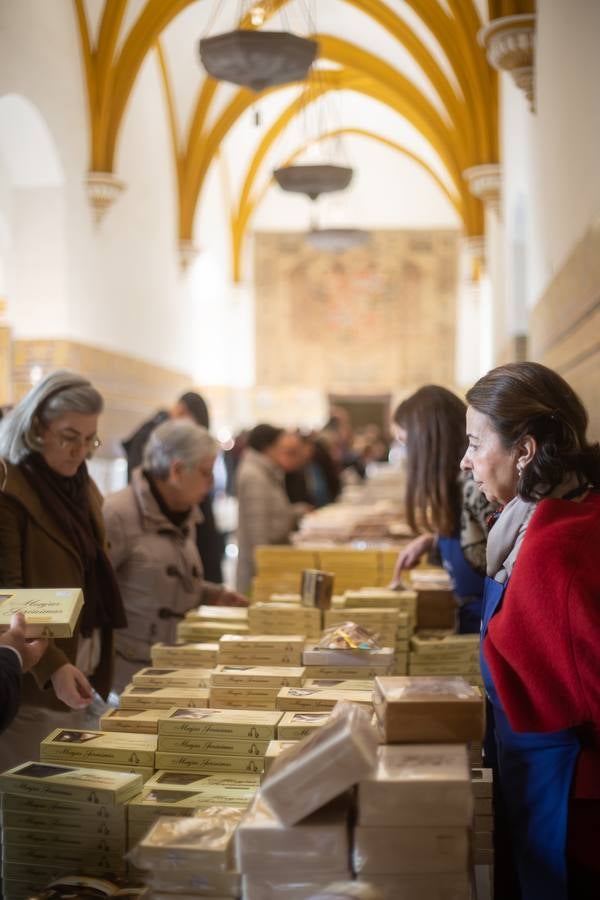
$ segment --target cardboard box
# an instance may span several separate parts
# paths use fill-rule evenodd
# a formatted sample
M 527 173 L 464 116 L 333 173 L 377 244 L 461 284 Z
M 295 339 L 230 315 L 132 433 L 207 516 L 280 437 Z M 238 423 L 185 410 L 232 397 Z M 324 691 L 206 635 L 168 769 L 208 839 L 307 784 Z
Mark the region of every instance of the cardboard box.
M 145 688 L 128 685 L 120 695 L 120 705 L 122 709 L 168 709 L 176 707 L 207 708 L 209 699 L 209 690 L 205 688 Z
M 264 775 L 267 775 L 274 762 L 285 750 L 296 745 L 297 741 L 293 740 L 276 740 L 269 742 L 265 755 L 264 764 Z
M 157 739 L 156 735 L 114 732 L 88 731 L 73 729 L 56 729 L 40 743 L 40 757 L 42 761 L 96 764 L 96 768 L 101 768 L 105 763 L 124 766 L 141 766 L 154 767 L 154 757 L 157 746 Z
M 111 805 L 123 803 L 142 789 L 142 778 L 138 775 L 97 769 L 77 768 L 41 762 L 26 762 L 0 775 L 0 792 L 8 793 L 28 797 L 36 796 L 45 799 Z
M 329 720 L 329 712 L 320 712 L 316 713 L 304 712 L 285 712 L 277 728 L 277 739 L 280 741 L 295 741 L 300 740 L 312 733 L 315 729 L 319 728 Z
M 245 809 L 252 798 L 248 788 L 221 787 L 213 784 L 194 790 L 186 790 L 156 787 L 147 788 L 131 800 L 127 805 L 129 823 L 143 824 L 154 821 L 159 815 L 191 816 L 198 810 L 217 805 L 225 805 Z
M 156 756 L 156 768 L 174 771 L 185 771 L 202 773 L 233 772 L 259 774 L 264 771 L 264 757 L 256 756 L 236 756 L 189 754 L 177 752 L 167 752 L 157 751 Z
M 149 734 L 157 734 L 159 720 L 166 714 L 167 710 L 154 709 L 144 710 L 122 709 L 110 709 L 100 719 L 101 731 L 108 732 L 140 733 Z
M 373 699 L 374 709 L 383 732 L 386 743 L 465 743 L 472 740 L 481 740 L 484 730 L 485 709 L 483 699 L 479 691 L 468 684 L 464 679 L 456 677 L 431 677 L 388 676 L 376 678 Z
M 185 618 L 192 621 L 213 621 L 233 623 L 246 623 L 248 618 L 248 609 L 245 607 L 221 606 L 203 604 L 199 607 L 187 612 Z
M 60 849 L 53 847 L 22 845 L 4 845 L 2 849 L 3 872 L 5 863 L 13 863 L 26 864 L 30 866 L 51 866 L 60 867 L 62 873 L 81 871 L 84 863 L 86 874 L 103 874 L 124 872 L 126 866 L 122 852 L 90 851 L 85 848 L 77 850 Z
M 289 871 L 284 874 L 270 874 L 263 872 L 256 874 L 244 874 L 242 878 L 242 887 L 244 900 L 311 900 L 332 883 L 345 882 L 352 879 L 352 873 L 348 870 L 335 873 L 313 873 L 305 869 L 294 873 Z
M 491 799 L 493 796 L 493 771 L 489 768 L 472 768 L 471 773 L 471 781 L 473 794 L 476 799 Z
M 203 621 L 183 620 L 176 625 L 176 636 L 178 641 L 188 641 L 194 643 L 213 643 L 217 641 L 225 634 L 233 634 L 244 635 L 248 634 L 248 625 L 234 622 L 217 622 Z
M 472 896 L 469 874 L 464 873 L 418 873 L 420 874 L 388 876 L 384 875 L 373 875 L 365 876 L 364 880 L 359 877 L 356 882 L 370 885 L 381 893 L 383 900 L 430 900 L 471 900 Z
M 258 603 L 248 608 L 248 620 L 250 632 L 257 635 L 270 634 L 303 634 L 310 638 L 318 638 L 321 632 L 321 611 L 313 608 L 299 607 L 288 604 Z
M 332 710 L 337 703 L 343 700 L 371 708 L 371 693 L 362 691 L 340 691 L 332 689 L 318 688 L 289 688 L 281 688 L 277 696 L 277 708 L 286 711 L 321 711 Z
M 348 667 L 354 669 L 373 670 L 378 669 L 377 674 L 382 674 L 381 669 L 388 670 L 392 666 L 394 657 L 394 647 L 388 647 L 377 650 L 323 649 L 312 645 L 303 652 L 303 663 L 306 668 L 315 666 L 324 667 Z M 304 677 L 311 677 L 311 673 L 307 670 Z M 365 677 L 364 673 L 359 677 Z
M 382 746 L 378 748 L 378 760 L 375 772 L 360 782 L 358 791 L 359 821 L 360 825 L 383 826 L 455 826 L 470 827 L 473 815 L 473 800 L 466 747 L 458 744 L 448 745 L 439 744 L 427 745 L 410 744 Z
M 241 878 L 240 873 L 211 871 L 197 872 L 192 874 L 178 872 L 175 881 L 175 873 L 170 872 L 164 873 L 156 871 L 146 874 L 146 880 L 151 891 L 147 898 L 144 894 L 144 900 L 174 900 L 174 891 L 177 891 L 176 895 L 177 900 L 198 900 L 202 898 L 206 900 L 228 900 L 228 898 L 238 898 L 242 896 Z
M 47 589 L 40 588 L 30 589 L 8 589 L 0 589 L 0 631 L 6 630 L 9 626 L 12 615 L 16 612 L 22 612 L 26 618 L 25 634 L 27 638 L 68 638 L 74 635 L 83 604 L 83 594 L 79 588 Z
M 234 835 L 243 812 L 227 807 L 212 807 L 199 816 L 189 817 L 160 817 L 131 855 L 134 865 L 144 869 L 160 869 L 162 873 L 183 869 L 201 871 L 226 871 L 232 868 Z
M 202 792 L 213 802 L 214 793 L 225 789 L 231 789 L 242 792 L 250 799 L 258 788 L 260 780 L 259 776 L 255 774 L 227 773 L 220 773 L 215 775 L 177 772 L 165 770 L 158 770 L 144 786 L 146 791 L 152 787 L 163 789 Z M 214 801 L 216 805 L 220 804 Z
M 480 814 L 475 814 L 473 822 L 473 829 L 475 833 L 488 832 L 492 832 L 494 827 L 494 821 L 492 813 L 484 815 Z
M 119 765 L 115 764 L 103 763 L 101 767 L 102 770 L 132 774 L 138 775 L 142 778 L 143 782 L 147 781 L 155 771 L 154 766 Z M 93 762 L 78 761 L 78 765 L 82 768 L 98 768 L 98 764 Z
M 158 742 L 158 750 L 162 752 L 170 752 L 186 754 L 196 754 L 214 756 L 219 755 L 257 757 L 264 756 L 269 745 L 269 741 L 239 740 L 216 738 L 180 734 L 178 735 L 160 735 Z
M 303 687 L 308 688 L 319 688 L 332 689 L 338 691 L 356 691 L 363 692 L 369 695 L 369 701 L 374 685 L 374 679 L 341 679 L 331 678 L 327 679 L 311 678 L 304 680 Z
M 489 797 L 475 797 L 474 802 L 474 810 L 475 816 L 493 816 L 493 800 L 491 796 Z
M 306 673 L 304 667 L 281 666 L 275 667 L 252 665 L 225 665 L 221 664 L 216 667 L 211 676 L 211 686 L 218 687 L 245 687 L 250 686 L 267 687 L 300 686 Z
M 389 674 L 389 667 L 385 666 L 357 666 L 335 665 L 311 665 L 305 667 L 306 673 L 305 681 L 317 678 L 335 678 L 347 680 L 351 680 L 355 679 L 362 680 L 366 678 L 373 679 L 378 676 Z
M 171 687 L 200 688 L 209 688 L 212 670 L 201 668 L 157 668 L 153 667 L 142 669 L 133 675 L 132 682 L 136 686 L 156 688 Z
M 1 797 L 2 817 L 13 812 L 26 815 L 36 815 L 53 816 L 65 821 L 74 818 L 77 822 L 89 819 L 105 823 L 111 827 L 116 827 L 125 823 L 125 811 L 123 805 L 89 802 L 72 802 L 38 796 L 20 795 L 5 792 Z M 64 827 L 71 827 L 70 823 Z
M 266 635 L 258 634 L 245 636 L 225 635 L 219 640 L 219 663 L 227 665 L 269 665 L 302 666 L 302 654 L 306 640 L 305 634 L 277 635 Z
M 489 850 L 493 851 L 494 847 L 494 837 L 491 831 L 480 832 L 474 831 L 473 834 L 473 846 L 475 851 L 480 850 Z
M 158 667 L 191 667 L 212 668 L 217 664 L 218 652 L 218 643 L 196 643 L 174 644 L 156 643 L 151 648 L 151 655 L 152 665 Z
M 363 876 L 373 874 L 462 873 L 467 873 L 469 862 L 469 832 L 467 828 L 451 827 L 376 827 L 359 825 L 354 829 L 353 870 Z
M 2 809 L 2 824 L 5 829 L 11 828 L 59 834 L 87 834 L 125 840 L 126 826 L 125 817 L 122 812 L 120 819 L 114 820 L 74 814 L 69 815 L 46 814 L 35 812 L 23 812 L 10 809 Z
M 281 689 L 277 687 L 266 687 L 258 686 L 236 687 L 211 686 L 209 696 L 210 700 L 209 704 L 211 708 L 226 709 L 244 709 L 275 710 L 278 694 Z
M 360 781 L 373 769 L 376 762 L 377 735 L 370 723 L 370 716 L 366 711 L 350 703 L 340 703 L 328 721 L 275 762 L 261 789 L 262 797 L 285 825 L 293 825 Z
M 312 876 L 317 872 L 339 872 L 348 864 L 349 852 L 349 831 L 348 826 L 349 796 L 338 797 L 293 827 L 286 827 L 260 795 L 255 800 L 239 826 L 236 837 L 236 859 L 238 869 L 245 874 L 254 873 L 262 875 L 272 873 L 285 877 L 287 872 L 304 870 Z
M 8 827 L 3 825 L 2 835 L 3 847 L 11 847 L 16 854 L 18 847 L 27 847 L 54 848 L 58 851 L 66 850 L 78 853 L 95 852 L 95 851 L 122 855 L 126 849 L 125 842 L 125 831 L 115 835 L 97 834 L 89 831 L 71 832 L 66 833 L 60 830 L 46 830 Z
M 168 735 L 184 735 L 196 737 L 207 737 L 223 739 L 268 741 L 275 738 L 277 726 L 282 717 L 281 712 L 257 710 L 251 712 L 243 709 L 220 709 L 192 710 L 185 709 L 171 709 L 159 723 L 159 736 Z

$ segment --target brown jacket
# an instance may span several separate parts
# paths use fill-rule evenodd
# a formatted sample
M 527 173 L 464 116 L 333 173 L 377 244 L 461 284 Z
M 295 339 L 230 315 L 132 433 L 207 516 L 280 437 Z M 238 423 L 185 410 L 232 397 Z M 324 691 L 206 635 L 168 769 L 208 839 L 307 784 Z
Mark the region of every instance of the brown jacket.
M 161 511 L 146 479 L 139 468 L 133 471 L 131 483 L 128 487 L 106 498 L 104 511 L 110 558 L 116 572 L 128 619 L 128 627 L 115 634 L 116 660 L 115 686 L 120 689 L 134 670 L 150 663 L 150 646 L 156 642 L 172 643 L 176 637 L 176 626 L 186 612 L 204 602 L 211 603 L 223 587 L 203 580 L 202 564 L 195 540 L 195 527 L 202 516 L 196 506 L 181 527 L 176 527 Z
M 43 506 L 40 498 L 19 467 L 0 459 L 0 587 L 84 588 L 85 578 L 83 564 L 75 548 L 50 513 Z M 24 700 L 28 703 L 62 709 L 66 708 L 55 696 L 51 690 L 39 690 L 47 686 L 51 675 L 67 661 L 75 665 L 78 637 L 77 633 L 73 638 L 51 641 L 45 654 L 32 672 L 36 683 L 26 675 L 24 681 Z M 112 678 L 112 638 L 103 642 L 100 663 L 90 681 L 99 693 L 105 697 L 110 689 Z M 95 530 L 104 545 L 105 537 L 102 515 L 102 497 L 94 482 L 90 480 L 90 510 Z

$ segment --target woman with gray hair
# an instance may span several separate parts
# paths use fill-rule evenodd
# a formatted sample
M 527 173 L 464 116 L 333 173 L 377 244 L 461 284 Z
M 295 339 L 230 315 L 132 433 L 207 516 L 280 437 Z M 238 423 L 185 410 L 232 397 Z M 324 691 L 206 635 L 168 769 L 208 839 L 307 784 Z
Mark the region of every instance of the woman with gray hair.
M 151 663 L 150 647 L 155 642 L 171 643 L 175 640 L 177 623 L 187 611 L 203 603 L 221 605 L 247 605 L 246 599 L 221 585 L 204 581 L 201 561 L 195 540 L 195 530 L 200 517 L 198 505 L 211 489 L 217 443 L 205 428 L 186 420 L 168 420 L 151 433 L 145 448 L 142 466 L 133 470 L 131 482 L 127 488 L 107 498 L 104 509 L 109 545 L 109 554 L 116 571 L 127 611 L 128 628 L 117 636 L 116 647 L 115 688 L 119 692 L 138 669 Z
M 103 408 L 102 397 L 87 379 L 62 369 L 41 380 L 0 423 L 0 586 L 11 588 L 82 588 L 85 599 L 76 635 L 70 639 L 51 641 L 45 654 L 24 679 L 21 710 L 0 744 L 0 766 L 4 769 L 31 757 L 33 747 L 55 727 L 77 727 L 84 724 L 84 711 L 93 698 L 93 688 L 106 697 L 112 682 L 112 631 L 126 624 L 119 588 L 104 548 L 105 541 L 100 492 L 87 473 L 86 461 L 100 445 L 97 433 L 98 418 Z

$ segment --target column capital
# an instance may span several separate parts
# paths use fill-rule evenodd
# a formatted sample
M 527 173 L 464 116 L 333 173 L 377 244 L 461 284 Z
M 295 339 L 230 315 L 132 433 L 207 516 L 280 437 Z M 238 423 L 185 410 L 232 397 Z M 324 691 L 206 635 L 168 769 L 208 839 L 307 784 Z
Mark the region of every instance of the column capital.
M 180 268 L 184 274 L 199 254 L 198 248 L 191 239 L 180 239 L 178 247 Z
M 476 197 L 482 200 L 483 204 L 491 209 L 498 210 L 500 205 L 501 190 L 502 184 L 502 169 L 500 164 L 494 163 L 492 164 L 484 164 L 470 167 L 462 172 L 463 177 L 466 181 L 471 193 Z
M 90 171 L 87 175 L 85 183 L 87 189 L 88 199 L 93 210 L 96 223 L 99 223 L 120 194 L 125 188 L 125 183 L 117 178 L 112 172 Z
M 510 73 L 517 87 L 525 92 L 531 111 L 535 111 L 534 92 L 534 62 L 536 19 L 535 14 L 520 14 L 493 19 L 479 31 L 478 40 L 485 47 L 489 63 L 498 70 Z

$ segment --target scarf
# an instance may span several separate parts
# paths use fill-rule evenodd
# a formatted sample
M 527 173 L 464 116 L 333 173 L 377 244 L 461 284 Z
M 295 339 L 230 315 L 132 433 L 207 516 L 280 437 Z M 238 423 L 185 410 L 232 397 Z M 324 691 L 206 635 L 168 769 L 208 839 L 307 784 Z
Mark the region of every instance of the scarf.
M 75 550 L 80 559 L 84 572 L 83 594 L 84 602 L 81 618 L 80 630 L 83 637 L 90 637 L 95 629 L 112 629 L 126 627 L 127 621 L 119 587 L 111 564 L 102 546 L 91 517 L 89 488 L 90 480 L 85 462 L 81 465 L 74 476 L 62 476 L 51 469 L 40 453 L 32 453 L 20 464 L 25 476 L 38 495 L 43 505 Z
M 539 501 L 526 501 L 517 496 L 502 508 L 488 535 L 486 552 L 487 564 L 487 575 L 496 581 L 503 584 L 509 579 L 521 548 L 530 521 L 537 507 Z M 575 475 L 570 475 L 547 495 L 550 498 L 560 498 L 579 487 L 580 483 Z
M 160 510 L 167 520 L 176 528 L 182 529 L 189 517 L 191 512 L 191 507 L 184 511 L 174 511 L 169 507 L 161 494 L 151 474 L 145 470 L 142 470 L 142 474 L 148 483 L 152 494 Z

